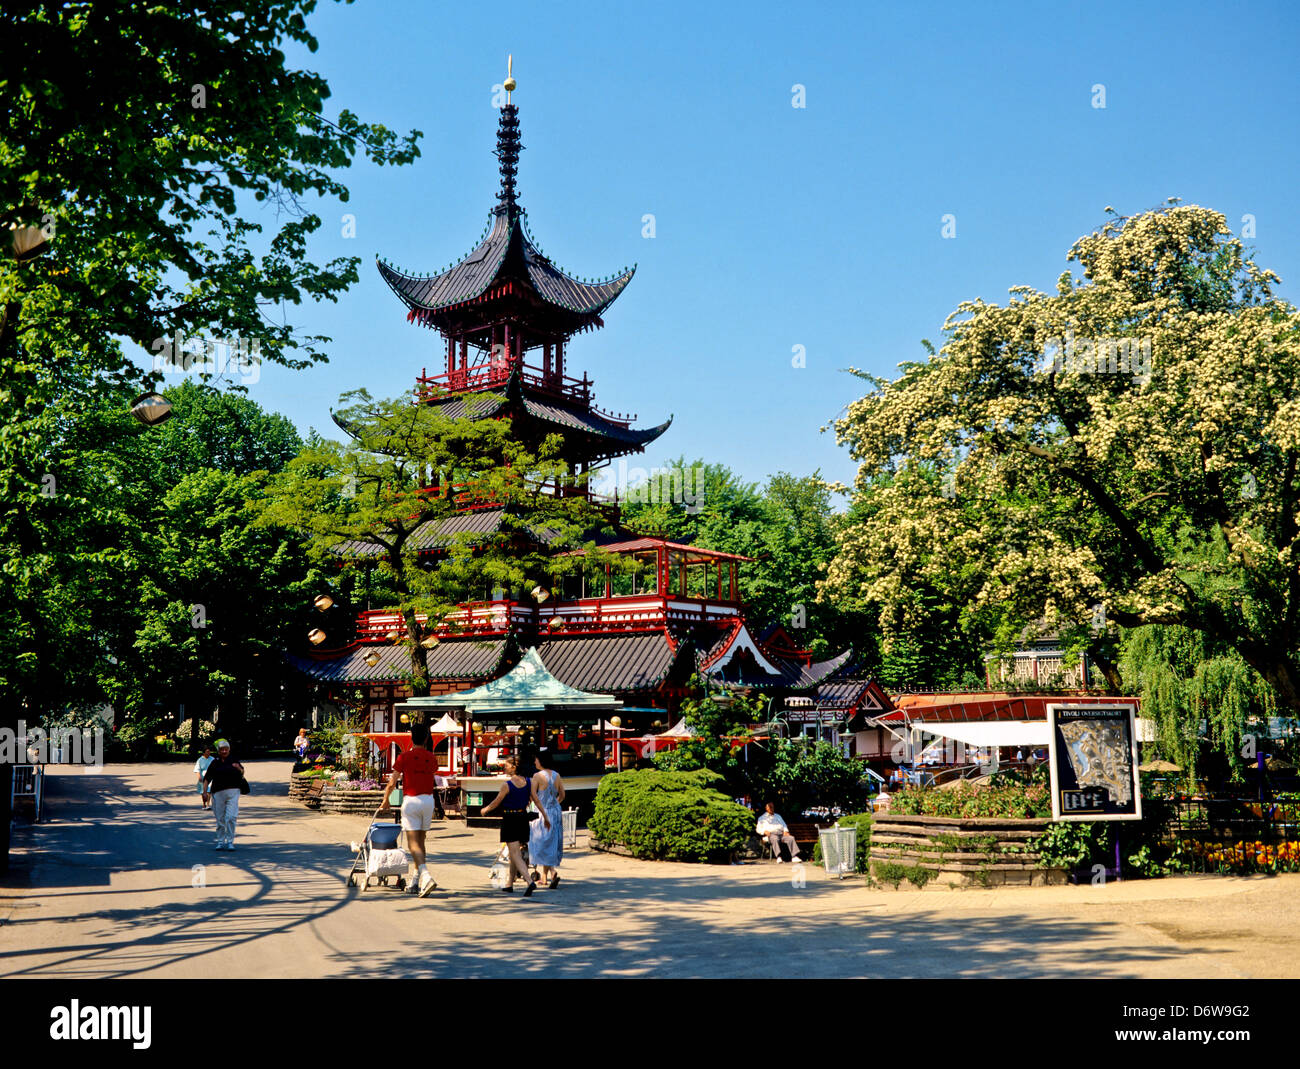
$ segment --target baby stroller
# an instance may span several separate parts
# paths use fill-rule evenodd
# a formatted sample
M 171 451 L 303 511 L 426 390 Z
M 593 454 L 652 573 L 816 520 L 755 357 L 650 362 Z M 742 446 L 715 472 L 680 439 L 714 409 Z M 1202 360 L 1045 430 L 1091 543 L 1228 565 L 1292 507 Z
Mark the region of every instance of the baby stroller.
M 405 890 L 410 858 L 397 844 L 402 829 L 400 823 L 372 821 L 363 840 L 352 844 L 355 854 L 352 868 L 348 876 L 348 886 L 360 886 L 365 890 L 376 887 L 394 887 L 398 890 Z
M 508 844 L 502 843 L 489 870 L 489 882 L 494 889 L 501 889 L 509 882 L 510 866 L 509 849 Z M 521 854 L 526 867 L 530 868 L 530 879 L 540 883 L 540 874 L 530 863 L 528 843 L 524 841 L 521 845 Z

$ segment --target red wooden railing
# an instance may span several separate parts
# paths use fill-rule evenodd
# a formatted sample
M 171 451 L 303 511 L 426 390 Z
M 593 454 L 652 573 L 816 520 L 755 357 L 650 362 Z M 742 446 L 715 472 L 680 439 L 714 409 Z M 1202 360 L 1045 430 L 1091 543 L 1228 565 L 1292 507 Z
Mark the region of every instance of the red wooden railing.
M 603 418 L 626 427 L 636 419 L 636 415 L 610 412 L 594 407 L 591 389 L 592 381 L 584 374 L 581 379 L 554 372 L 546 374 L 543 369 L 527 364 L 517 358 L 507 360 L 498 358 L 469 367 L 456 369 L 436 375 L 423 374 L 417 378 L 416 398 L 420 403 L 432 400 L 441 392 L 457 393 L 487 390 L 505 386 L 514 370 L 520 369 L 523 380 L 536 391 L 588 407 Z

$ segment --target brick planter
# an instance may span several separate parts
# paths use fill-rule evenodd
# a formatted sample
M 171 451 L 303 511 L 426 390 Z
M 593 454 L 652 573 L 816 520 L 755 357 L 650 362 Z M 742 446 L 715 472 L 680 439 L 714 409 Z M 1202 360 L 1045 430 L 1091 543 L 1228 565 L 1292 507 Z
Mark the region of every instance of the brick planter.
M 873 822 L 869 857 L 873 879 L 884 887 L 930 886 L 945 889 L 956 887 L 1035 886 L 1066 883 L 1068 870 L 1040 868 L 1038 853 L 1029 850 L 1029 842 L 1042 834 L 1051 821 L 1045 818 L 961 818 L 880 814 Z

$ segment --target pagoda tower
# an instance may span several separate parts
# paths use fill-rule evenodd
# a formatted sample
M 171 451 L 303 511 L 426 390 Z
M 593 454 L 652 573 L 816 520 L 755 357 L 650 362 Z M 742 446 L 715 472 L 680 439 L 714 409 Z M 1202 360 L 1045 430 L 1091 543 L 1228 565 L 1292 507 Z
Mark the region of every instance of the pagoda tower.
M 591 379 L 569 374 L 568 347 L 573 336 L 603 327 L 602 314 L 625 289 L 635 272 L 635 266 L 598 281 L 585 281 L 565 273 L 539 250 L 528 229 L 526 211 L 519 205 L 516 181 L 521 144 L 518 110 L 510 98 L 516 82 L 509 76 L 504 84 L 508 97 L 500 112 L 496 151 L 501 177 L 497 200 L 480 244 L 451 267 L 436 275 L 408 275 L 379 258 L 376 263 L 381 276 L 408 309 L 407 320 L 439 331 L 445 351 L 445 369 L 432 375 L 426 370 L 417 380 L 416 397 L 424 403 L 444 406 L 449 416 L 511 417 L 513 434 L 531 449 L 550 433 L 563 435 L 563 455 L 576 476 L 619 456 L 640 452 L 668 429 L 672 419 L 645 430 L 632 427 L 635 416 L 596 408 Z M 466 399 L 489 391 L 502 399 L 490 405 L 474 404 Z
M 655 734 L 668 726 L 686 694 L 690 677 L 699 672 L 713 687 L 769 696 L 809 695 L 850 667 L 851 650 L 817 663 L 780 629 L 757 633 L 750 626 L 739 594 L 738 571 L 750 558 L 650 536 L 621 526 L 615 505 L 611 533 L 599 539 L 605 552 L 637 559 L 635 573 L 607 567 L 566 572 L 540 600 L 523 591 L 494 590 L 486 600 L 466 603 L 444 620 L 426 659 L 431 695 L 450 695 L 502 677 L 532 648 L 547 672 L 562 686 L 614 697 L 622 703 L 625 728 Z M 521 148 L 518 111 L 509 96 L 501 110 L 497 140 L 501 184 L 483 238 L 471 252 L 441 274 L 414 276 L 378 259 L 378 272 L 408 309 L 408 321 L 437 330 L 445 345 L 445 369 L 417 377 L 416 402 L 441 407 L 450 418 L 511 418 L 511 433 L 532 450 L 550 434 L 563 437 L 562 455 L 575 475 L 587 474 L 615 457 L 641 452 L 672 423 L 637 429 L 633 417 L 596 408 L 590 378 L 569 373 L 568 346 L 574 336 L 603 326 L 602 316 L 631 280 L 634 267 L 599 281 L 582 281 L 557 268 L 535 245 L 515 185 Z M 339 648 L 305 651 L 289 658 L 334 701 L 347 689 L 361 689 L 374 731 L 399 731 L 397 704 L 410 695 L 410 653 L 398 639 L 401 622 L 395 612 L 367 609 L 358 615 L 353 641 Z M 489 503 L 470 503 L 411 542 L 432 567 L 445 551 L 440 534 L 452 529 L 482 533 L 496 529 L 502 510 Z M 861 679 L 834 696 L 838 706 L 853 707 L 869 689 Z M 378 548 L 350 542 L 339 553 L 362 560 Z M 556 492 L 590 492 L 581 480 Z M 503 87 L 510 94 L 516 83 L 508 77 Z

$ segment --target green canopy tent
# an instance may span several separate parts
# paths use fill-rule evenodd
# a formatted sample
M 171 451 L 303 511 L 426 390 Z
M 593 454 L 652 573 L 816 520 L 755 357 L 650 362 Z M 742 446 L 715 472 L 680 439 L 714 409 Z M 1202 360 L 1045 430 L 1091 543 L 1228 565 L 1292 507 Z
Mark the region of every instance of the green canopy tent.
M 397 706 L 397 712 L 427 719 L 458 712 L 464 714 L 460 719 L 469 726 L 467 743 L 472 753 L 474 724 L 535 725 L 543 738 L 551 725 L 589 725 L 600 722 L 603 748 L 605 720 L 622 708 L 623 703 L 610 695 L 588 693 L 569 686 L 551 675 L 534 646 L 528 650 L 517 665 L 504 675 L 474 689 L 441 695 L 413 698 Z

